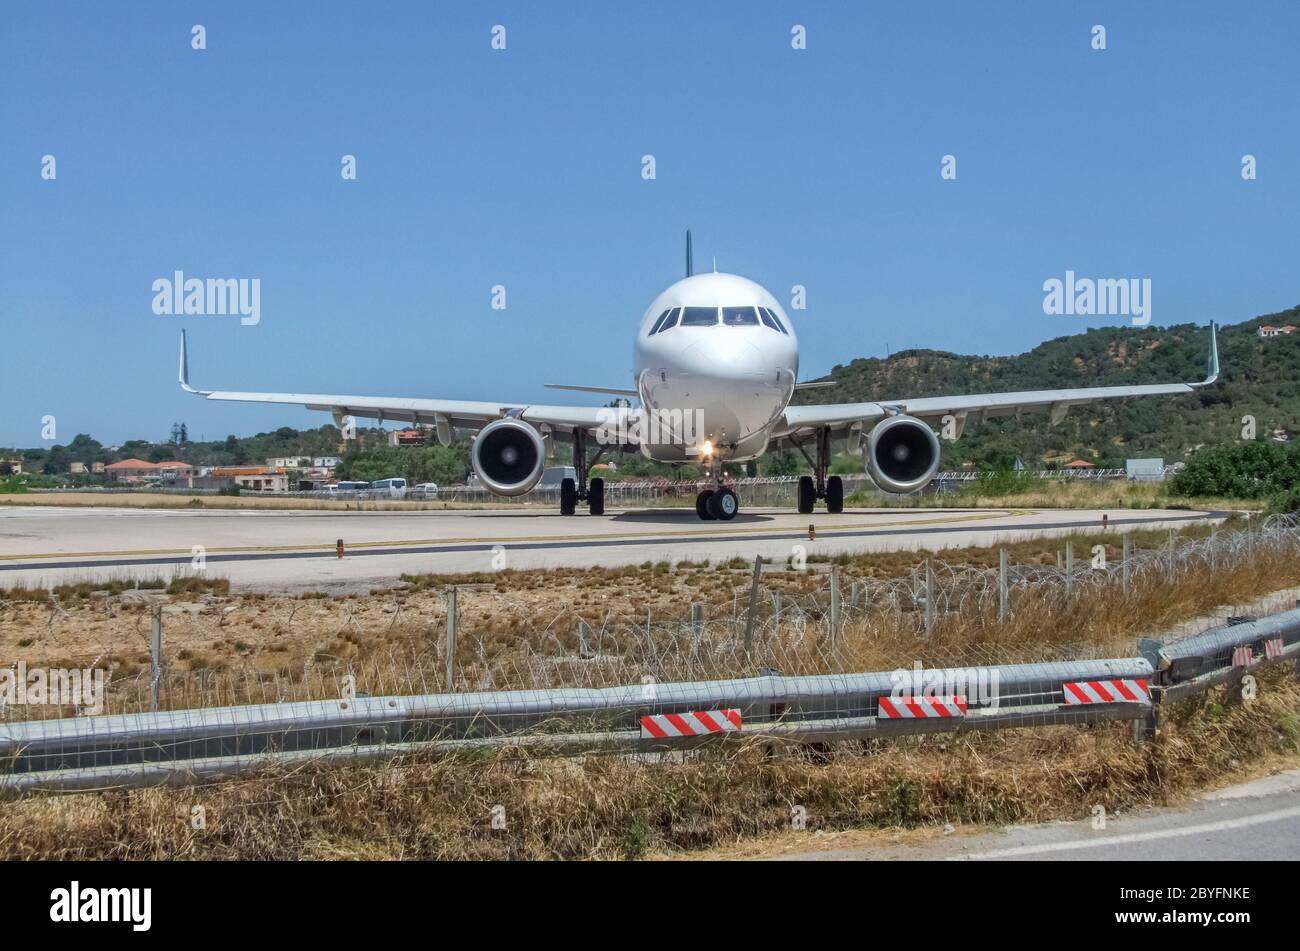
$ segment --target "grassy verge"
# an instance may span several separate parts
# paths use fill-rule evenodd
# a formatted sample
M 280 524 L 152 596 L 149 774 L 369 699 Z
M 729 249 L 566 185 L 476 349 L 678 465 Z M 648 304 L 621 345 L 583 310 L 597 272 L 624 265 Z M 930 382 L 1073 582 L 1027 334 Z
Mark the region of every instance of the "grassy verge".
M 790 831 L 793 810 L 802 807 L 810 837 L 819 830 L 887 829 L 1054 820 L 1086 820 L 1098 804 L 1110 814 L 1175 802 L 1199 789 L 1275 764 L 1293 764 L 1300 747 L 1300 689 L 1288 666 L 1261 674 L 1259 696 L 1248 703 L 1228 704 L 1220 690 L 1173 707 L 1156 743 L 1138 746 L 1127 724 L 926 737 L 838 745 L 815 755 L 798 748 L 766 749 L 738 744 L 702 750 L 679 761 L 641 762 L 627 757 L 601 756 L 575 760 L 538 760 L 503 754 L 441 758 L 414 757 L 382 767 L 363 769 L 306 768 L 208 787 L 37 798 L 0 805 L 0 858 L 85 859 L 505 859 L 637 858 L 725 846 Z M 202 807 L 203 829 L 194 828 L 196 807 Z

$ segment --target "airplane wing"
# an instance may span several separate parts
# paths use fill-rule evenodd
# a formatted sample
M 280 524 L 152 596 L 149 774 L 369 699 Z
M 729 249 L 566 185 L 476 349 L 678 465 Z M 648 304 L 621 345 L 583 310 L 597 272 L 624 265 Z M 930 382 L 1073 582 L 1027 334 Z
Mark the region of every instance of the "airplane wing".
M 593 430 L 609 423 L 609 410 L 604 408 L 556 406 L 517 403 L 325 394 L 282 393 L 199 390 L 189 384 L 186 337 L 182 329 L 180 349 L 179 380 L 182 389 L 210 400 L 289 404 L 332 413 L 338 426 L 345 416 L 432 425 L 437 429 L 440 442 L 449 442 L 451 428 L 477 430 L 496 419 L 512 416 L 540 425 L 547 425 L 561 431 L 576 429 Z
M 1026 411 L 1046 410 L 1054 424 L 1062 420 L 1071 406 L 1102 400 L 1191 393 L 1215 382 L 1219 374 L 1216 328 L 1211 323 L 1207 378 L 1199 382 L 1079 388 L 884 400 L 873 402 L 789 406 L 775 435 L 782 437 L 798 435 L 800 431 L 830 426 L 833 433 L 848 430 L 890 415 L 905 414 L 933 421 L 952 414 L 960 426 L 993 417 L 1020 414 Z

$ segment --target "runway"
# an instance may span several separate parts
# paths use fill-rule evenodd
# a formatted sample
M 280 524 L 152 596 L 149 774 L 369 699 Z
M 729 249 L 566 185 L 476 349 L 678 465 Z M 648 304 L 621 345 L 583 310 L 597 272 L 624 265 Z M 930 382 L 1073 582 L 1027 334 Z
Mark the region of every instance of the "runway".
M 0 506 L 0 587 L 35 586 L 118 577 L 158 578 L 201 569 L 229 579 L 235 587 L 258 589 L 310 589 L 389 584 L 404 573 L 450 573 L 561 567 L 619 566 L 647 561 L 722 561 L 759 555 L 783 562 L 799 547 L 808 555 L 982 546 L 1101 528 L 1102 510 L 952 509 L 856 509 L 834 516 L 821 512 L 803 516 L 784 510 L 747 510 L 730 522 L 702 522 L 688 509 L 614 510 L 603 516 L 560 517 L 557 513 L 504 510 L 383 512 L 89 508 L 49 506 Z M 1112 531 L 1172 527 L 1218 518 L 1214 513 L 1125 509 L 1106 512 Z M 346 555 L 338 559 L 335 545 L 341 538 Z

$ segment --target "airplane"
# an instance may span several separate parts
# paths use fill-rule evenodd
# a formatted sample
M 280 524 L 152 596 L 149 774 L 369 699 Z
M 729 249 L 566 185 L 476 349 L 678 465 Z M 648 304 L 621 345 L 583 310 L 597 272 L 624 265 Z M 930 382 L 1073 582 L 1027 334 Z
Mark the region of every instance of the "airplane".
M 795 329 L 781 303 L 759 284 L 735 274 L 694 273 L 690 231 L 686 235 L 686 276 L 660 293 L 643 313 L 634 347 L 634 387 L 627 388 L 546 383 L 551 388 L 637 399 L 639 408 L 579 407 L 521 403 L 320 394 L 208 391 L 190 386 L 185 334 L 181 334 L 179 381 L 184 390 L 209 400 L 294 404 L 330 413 L 341 429 L 347 416 L 431 426 L 441 444 L 450 445 L 454 430 L 476 431 L 469 459 L 480 484 L 499 496 L 520 496 L 537 486 L 556 438 L 572 443 L 575 477 L 561 480 L 560 514 L 574 516 L 581 501 L 592 515 L 604 514 L 604 481 L 588 476 L 603 452 L 638 452 L 661 463 L 701 463 L 714 486 L 698 493 L 695 512 L 703 520 L 732 520 L 740 503 L 725 467 L 756 459 L 769 450 L 791 448 L 801 452 L 813 472 L 798 480 L 797 510 L 807 515 L 821 499 L 831 515 L 844 511 L 842 477 L 829 474 L 832 439 L 847 438 L 849 452 L 863 455 L 865 472 L 884 491 L 902 494 L 918 491 L 931 481 L 940 466 L 940 444 L 930 421 L 947 422 L 955 439 L 967 424 L 992 417 L 1045 409 L 1054 425 L 1074 406 L 1097 400 L 1190 393 L 1215 382 L 1219 373 L 1216 328 L 1211 322 L 1207 378 L 1200 382 L 1063 389 L 884 400 L 852 403 L 792 405 L 793 394 L 805 388 L 833 385 L 829 382 L 798 383 L 799 355 Z

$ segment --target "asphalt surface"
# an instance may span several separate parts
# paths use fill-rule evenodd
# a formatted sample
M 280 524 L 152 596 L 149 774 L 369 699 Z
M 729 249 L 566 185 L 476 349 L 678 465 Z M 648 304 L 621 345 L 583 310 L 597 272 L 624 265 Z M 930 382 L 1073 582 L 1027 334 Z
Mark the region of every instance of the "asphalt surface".
M 563 517 L 551 511 L 505 510 L 383 512 L 102 508 L 43 506 L 0 506 L 0 586 L 39 585 L 121 577 L 155 577 L 187 572 L 201 553 L 204 570 L 230 579 L 237 587 L 274 589 L 343 584 L 381 584 L 405 573 L 454 573 L 510 568 L 617 566 L 652 561 L 752 559 L 756 555 L 783 562 L 800 548 L 807 555 L 986 546 L 1100 528 L 1101 510 L 925 509 L 859 509 L 832 516 L 820 511 L 808 516 L 777 509 L 747 510 L 730 522 L 702 522 L 688 509 L 614 510 L 603 516 Z M 1202 512 L 1122 509 L 1106 512 L 1111 529 L 1177 527 L 1214 517 Z M 345 558 L 336 557 L 337 540 L 344 541 Z
M 1211 793 L 1187 807 L 1159 809 L 1106 817 L 1104 828 L 1094 828 L 1094 820 L 1007 827 L 1001 831 L 964 834 L 959 830 L 924 843 L 905 846 L 815 851 L 783 855 L 782 859 L 838 861 L 903 859 L 971 861 L 1069 861 L 1300 860 L 1300 770 L 1294 770 Z

